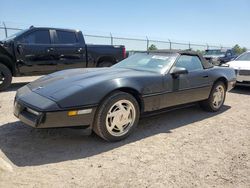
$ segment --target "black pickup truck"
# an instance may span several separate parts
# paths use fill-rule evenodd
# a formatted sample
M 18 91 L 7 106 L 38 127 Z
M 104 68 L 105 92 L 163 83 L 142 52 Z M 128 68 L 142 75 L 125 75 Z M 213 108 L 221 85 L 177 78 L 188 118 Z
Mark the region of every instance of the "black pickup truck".
M 50 73 L 61 70 L 73 68 L 98 67 L 105 67 L 110 66 L 122 60 L 126 57 L 126 51 L 124 46 L 100 45 L 86 45 L 82 32 L 77 30 L 51 28 L 31 27 L 29 29 L 23 30 L 1 41 L 0 42 L 0 90 L 6 89 L 11 83 L 13 76 L 22 76 L 41 75 Z
M 215 65 L 220 65 L 228 62 L 236 58 L 237 56 L 232 49 L 207 49 L 209 50 L 205 50 L 205 53 L 203 57 L 207 60 Z

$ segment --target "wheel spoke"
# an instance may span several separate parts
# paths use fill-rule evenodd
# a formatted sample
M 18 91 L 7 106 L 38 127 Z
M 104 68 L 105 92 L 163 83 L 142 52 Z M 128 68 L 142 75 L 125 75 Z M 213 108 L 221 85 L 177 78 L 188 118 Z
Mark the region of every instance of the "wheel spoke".
M 120 103 L 119 101 L 118 106 L 121 111 L 126 110 L 121 101 Z
M 124 128 L 123 130 L 123 126 L 124 124 L 119 123 L 115 126 L 118 128 L 119 132 L 123 132 Z
M 215 100 L 214 103 L 215 106 L 219 105 L 218 104 L 217 100 Z
M 111 130 L 113 130 L 115 128 L 116 124 L 113 122 L 111 123 L 109 124 L 111 124 L 110 129 Z
M 113 117 L 117 116 L 120 112 L 120 110 L 116 110 L 118 111 L 110 112 L 108 113 L 107 117 Z

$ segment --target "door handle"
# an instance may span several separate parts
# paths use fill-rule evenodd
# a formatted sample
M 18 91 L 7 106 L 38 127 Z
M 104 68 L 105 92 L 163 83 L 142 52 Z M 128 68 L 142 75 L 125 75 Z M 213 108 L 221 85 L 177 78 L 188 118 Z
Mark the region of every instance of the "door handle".
M 54 51 L 54 48 L 48 48 L 47 51 L 48 52 Z
M 76 51 L 81 52 L 82 52 L 82 50 L 84 49 L 80 48 Z
M 208 78 L 208 75 L 204 75 L 204 76 L 201 77 L 203 78 Z

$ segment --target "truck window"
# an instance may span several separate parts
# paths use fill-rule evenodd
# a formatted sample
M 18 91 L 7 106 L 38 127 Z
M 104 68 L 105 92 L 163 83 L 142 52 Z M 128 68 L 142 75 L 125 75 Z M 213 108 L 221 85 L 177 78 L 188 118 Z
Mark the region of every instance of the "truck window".
M 49 44 L 51 43 L 50 38 L 49 31 L 47 30 L 43 30 L 41 31 L 35 31 L 27 35 L 22 38 L 21 42 L 29 44 Z
M 62 44 L 72 44 L 77 43 L 77 41 L 76 36 L 74 32 L 64 31 L 57 31 L 57 36 L 58 40 L 57 43 Z

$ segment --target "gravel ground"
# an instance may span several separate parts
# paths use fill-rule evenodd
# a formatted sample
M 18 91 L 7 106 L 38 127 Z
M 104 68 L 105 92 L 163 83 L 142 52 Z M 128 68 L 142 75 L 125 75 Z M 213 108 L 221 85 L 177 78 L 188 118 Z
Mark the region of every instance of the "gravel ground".
M 115 143 L 108 143 L 94 135 L 84 136 L 82 131 L 77 129 L 62 129 L 36 130 L 19 122 L 12 114 L 12 108 L 15 91 L 25 83 L 38 77 L 16 78 L 13 85 L 8 91 L 0 93 L 0 187 L 103 187 L 250 187 L 250 88 L 237 88 L 228 94 L 222 111 L 218 113 L 207 113 L 195 106 L 184 109 L 180 109 L 155 116 L 142 119 L 134 133 L 130 137 L 123 141 Z

